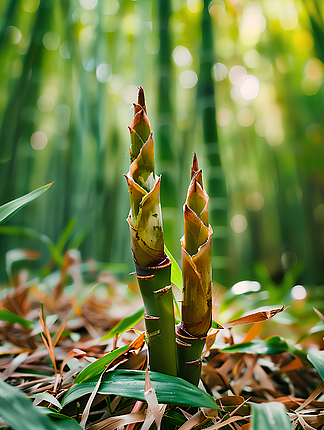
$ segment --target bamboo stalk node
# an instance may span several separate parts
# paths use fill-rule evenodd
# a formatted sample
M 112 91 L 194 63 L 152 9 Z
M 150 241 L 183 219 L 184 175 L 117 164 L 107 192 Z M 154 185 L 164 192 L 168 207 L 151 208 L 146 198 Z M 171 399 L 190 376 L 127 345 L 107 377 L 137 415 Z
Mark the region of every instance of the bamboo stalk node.
M 160 295 L 157 298 L 157 300 L 161 299 L 162 296 L 170 291 L 171 287 L 172 288 L 170 284 L 169 286 L 167 286 L 161 289 L 157 290 L 153 292 L 156 295 Z
M 145 312 L 144 317 L 144 319 L 149 320 L 158 320 L 161 318 L 158 316 L 153 316 L 147 315 Z

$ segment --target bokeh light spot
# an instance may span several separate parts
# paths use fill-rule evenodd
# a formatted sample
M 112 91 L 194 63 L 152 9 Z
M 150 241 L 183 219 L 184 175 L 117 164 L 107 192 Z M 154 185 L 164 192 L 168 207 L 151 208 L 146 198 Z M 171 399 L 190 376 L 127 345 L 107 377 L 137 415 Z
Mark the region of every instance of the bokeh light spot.
M 233 294 L 238 295 L 243 294 L 249 292 L 255 292 L 260 290 L 261 288 L 261 286 L 259 282 L 255 281 L 251 281 L 245 280 L 246 281 L 241 281 L 237 283 L 232 286 L 231 290 Z
M 187 70 L 182 73 L 179 78 L 180 83 L 183 88 L 188 89 L 192 88 L 196 85 L 198 81 L 198 77 L 196 73 L 193 71 Z
M 259 192 L 253 192 L 249 194 L 248 194 L 245 200 L 245 204 L 248 210 L 253 211 L 259 211 L 263 208 L 264 204 L 264 199 L 263 195 Z
M 23 9 L 27 12 L 30 13 L 34 13 L 38 9 L 40 2 L 40 0 L 23 0 L 22 5 Z
M 243 18 L 243 19 L 239 27 L 239 30 L 242 35 L 255 35 L 260 34 L 265 30 L 266 26 L 266 22 L 265 18 L 262 14 L 256 13 L 252 13 L 254 14 L 249 14 Z
M 59 52 L 62 58 L 65 59 L 70 59 L 71 57 L 69 46 L 68 42 L 66 41 L 62 43 L 59 48 Z
M 38 150 L 43 150 L 46 146 L 48 142 L 48 139 L 46 133 L 42 131 L 37 131 L 33 133 L 30 138 L 30 143 L 33 149 Z
M 233 216 L 230 222 L 230 225 L 233 232 L 238 233 L 242 233 L 246 230 L 247 226 L 247 220 L 245 216 L 241 214 L 237 214 Z
M 144 48 L 146 52 L 150 55 L 154 55 L 158 53 L 160 49 L 160 40 L 156 35 L 152 34 L 150 34 L 144 41 Z
M 295 285 L 291 290 L 291 295 L 294 300 L 302 300 L 306 298 L 307 296 L 307 292 L 304 286 L 300 285 Z
M 190 12 L 193 13 L 198 13 L 202 11 L 203 7 L 203 1 L 201 0 L 187 0 L 187 6 Z
M 249 108 L 248 108 L 245 107 L 241 108 L 237 115 L 237 120 L 240 126 L 245 127 L 252 125 L 255 119 L 255 113 Z
M 323 76 L 324 70 L 324 66 L 321 60 L 320 60 L 316 58 L 311 58 L 307 63 L 306 67 L 305 68 L 305 72 L 307 77 L 315 79 L 321 79 Z
M 260 63 L 260 56 L 259 52 L 254 49 L 252 49 L 248 51 L 243 58 L 243 60 L 246 66 L 250 68 L 257 68 Z
M 102 13 L 106 15 L 113 15 L 117 14 L 118 10 L 120 9 L 120 5 L 118 1 L 119 0 L 103 0 L 102 3 Z
M 11 43 L 15 45 L 19 44 L 20 40 L 21 42 L 22 35 L 20 31 L 17 27 L 13 26 L 8 26 L 5 31 L 6 34 L 10 42 Z
M 86 10 L 92 10 L 97 6 L 98 2 L 98 0 L 79 0 L 80 5 Z
M 213 73 L 216 81 L 223 81 L 226 77 L 228 73 L 227 67 L 224 64 L 220 63 L 216 63 L 213 67 Z
M 239 84 L 243 76 L 247 75 L 247 72 L 245 68 L 241 66 L 233 66 L 229 72 L 229 77 L 231 82 L 235 85 L 235 84 Z
M 109 82 L 110 78 L 111 80 L 112 72 L 112 68 L 110 64 L 105 63 L 101 63 L 101 64 L 97 66 L 96 73 L 97 80 L 101 83 Z
M 192 57 L 190 52 L 186 47 L 182 46 L 178 46 L 173 50 L 172 55 L 173 59 L 176 65 L 180 67 L 183 67 L 191 64 L 192 60 Z
M 267 143 L 271 146 L 278 146 L 282 144 L 284 140 L 284 133 L 282 125 L 280 121 L 275 121 L 277 122 L 272 123 L 270 133 L 265 136 Z
M 297 12 L 293 9 L 287 9 L 282 12 L 279 19 L 280 23 L 280 24 L 283 29 L 287 31 L 292 30 L 296 28 L 298 23 L 298 17 Z
M 121 28 L 124 33 L 128 35 L 133 35 L 139 33 L 141 26 L 141 22 L 139 16 L 134 14 L 128 14 L 123 17 L 123 18 L 121 22 Z
M 262 14 L 262 10 L 261 5 L 255 2 L 248 2 L 245 6 L 243 10 L 243 16 L 245 17 L 251 14 Z
M 138 100 L 137 99 L 138 88 L 136 86 L 132 85 L 129 85 L 125 87 L 122 93 L 122 97 L 125 103 L 130 104 L 132 104 L 134 100 Z
M 44 35 L 43 40 L 43 44 L 46 49 L 51 51 L 54 50 L 58 49 L 60 45 L 60 37 L 58 33 L 54 32 L 48 32 Z
M 271 121 L 267 119 L 261 119 L 256 122 L 255 127 L 256 134 L 261 137 L 265 137 L 271 133 L 272 127 Z
M 251 100 L 255 98 L 258 95 L 259 91 L 259 82 L 257 78 L 252 75 L 248 75 L 242 79 L 243 81 L 240 88 L 240 92 L 243 98 L 247 100 Z
M 284 270 L 285 271 L 290 269 L 296 266 L 298 261 L 298 257 L 296 252 L 291 250 L 288 250 L 284 252 L 281 257 L 281 263 Z
M 316 79 L 306 76 L 301 83 L 301 88 L 305 95 L 310 96 L 317 94 L 322 84 L 322 79 Z
M 314 44 L 314 39 L 310 32 L 309 32 L 305 30 L 300 30 L 299 32 L 294 35 L 293 42 L 294 47 L 296 51 L 302 53 L 306 53 L 310 52 L 313 48 Z
M 321 203 L 314 209 L 313 214 L 315 221 L 319 223 L 324 224 L 324 203 Z
M 50 112 L 54 109 L 55 105 L 55 101 L 53 97 L 51 95 L 45 94 L 38 98 L 37 103 L 38 109 L 42 112 Z
M 219 108 L 216 113 L 216 121 L 219 126 L 227 126 L 231 123 L 233 118 L 233 114 L 231 110 L 227 108 Z

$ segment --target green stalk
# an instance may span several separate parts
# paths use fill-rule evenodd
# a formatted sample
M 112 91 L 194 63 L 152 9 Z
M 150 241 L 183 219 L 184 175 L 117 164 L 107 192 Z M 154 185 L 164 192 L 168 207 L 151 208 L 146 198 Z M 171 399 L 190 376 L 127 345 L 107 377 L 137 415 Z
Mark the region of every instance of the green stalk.
M 211 19 L 209 11 L 210 0 L 204 0 L 204 5 L 202 17 L 202 40 L 200 50 L 200 70 L 197 95 L 197 108 L 202 119 L 203 139 L 205 156 L 209 163 L 207 187 L 210 199 L 210 221 L 214 231 L 213 242 L 213 268 L 214 278 L 219 284 L 228 285 L 229 272 L 228 261 L 227 195 L 225 177 L 220 158 L 217 127 L 215 118 L 216 114 L 214 90 L 214 84 L 211 73 L 214 60 L 213 41 L 213 31 Z
M 182 306 L 182 322 L 177 328 L 178 366 L 178 375 L 196 385 L 199 381 L 201 366 L 201 356 L 207 333 L 211 326 L 212 318 L 212 294 L 211 287 L 212 281 L 211 258 L 212 230 L 209 224 L 209 199 L 207 193 L 203 190 L 202 172 L 198 167 L 196 154 L 194 154 L 193 164 L 191 168 L 191 180 L 184 209 L 184 235 L 181 240 L 182 250 L 183 299 Z
M 145 320 L 149 353 L 150 369 L 175 376 L 177 371 L 176 349 L 174 323 L 173 298 L 171 288 L 171 262 L 169 258 L 164 252 L 164 246 L 160 200 L 160 184 L 161 178 L 155 175 L 154 150 L 154 143 L 149 121 L 147 116 L 143 89 L 140 86 L 138 94 L 138 103 L 134 105 L 134 118 L 129 128 L 131 139 L 130 156 L 131 164 L 126 179 L 128 184 L 130 200 L 130 212 L 127 220 L 130 226 L 131 238 L 131 244 L 136 271 L 145 309 Z

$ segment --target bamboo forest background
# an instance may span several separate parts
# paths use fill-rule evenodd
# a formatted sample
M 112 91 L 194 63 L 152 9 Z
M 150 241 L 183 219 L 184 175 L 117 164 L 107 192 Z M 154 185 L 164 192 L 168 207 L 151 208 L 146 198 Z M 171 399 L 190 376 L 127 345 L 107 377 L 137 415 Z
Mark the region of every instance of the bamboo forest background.
M 243 279 L 278 282 L 289 272 L 293 283 L 320 284 L 324 282 L 324 130 L 323 121 L 324 3 L 319 0 L 262 0 L 251 2 L 244 0 L 136 0 L 0 0 L 0 204 L 4 203 L 52 181 L 56 182 L 47 193 L 11 219 L 7 226 L 20 226 L 19 231 L 2 229 L 0 237 L 1 281 L 6 279 L 9 264 L 16 259 L 12 250 L 24 248 L 41 252 L 40 266 L 50 259 L 45 236 L 66 247 L 79 249 L 83 259 L 125 264 L 125 273 L 133 270 L 129 246 L 129 229 L 125 220 L 130 209 L 124 174 L 128 171 L 130 141 L 127 127 L 132 117 L 131 104 L 136 100 L 137 86 L 143 86 L 155 141 L 157 173 L 162 175 L 162 196 L 165 243 L 177 259 L 180 255 L 179 240 L 183 232 L 182 209 L 189 181 L 192 152 L 196 152 L 204 172 L 205 186 L 210 197 L 211 221 L 214 230 L 213 253 L 213 278 L 227 287 Z

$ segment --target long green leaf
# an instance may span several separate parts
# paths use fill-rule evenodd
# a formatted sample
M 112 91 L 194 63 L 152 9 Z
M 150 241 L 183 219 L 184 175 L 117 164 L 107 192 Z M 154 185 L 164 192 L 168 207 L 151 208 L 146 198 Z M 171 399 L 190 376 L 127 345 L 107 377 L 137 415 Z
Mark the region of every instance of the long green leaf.
M 55 412 L 54 413 L 51 409 L 44 407 L 39 407 L 38 409 L 43 415 L 47 415 L 51 421 L 54 426 L 56 430 L 81 430 L 82 428 L 77 422 L 76 420 L 65 415 Z
M 96 377 L 101 374 L 104 369 L 108 365 L 120 354 L 127 350 L 130 345 L 126 345 L 123 347 L 106 354 L 86 367 L 86 368 L 81 371 L 74 382 L 74 384 L 79 384 Z
M 286 352 L 288 350 L 288 346 L 284 339 L 279 336 L 272 336 L 264 340 L 258 339 L 248 343 L 243 343 L 237 344 L 223 348 L 222 352 L 239 353 L 262 354 L 269 354 Z
M 119 335 L 123 334 L 126 330 L 131 329 L 138 322 L 143 318 L 144 314 L 144 307 L 139 307 L 141 308 L 137 309 L 132 313 L 124 318 L 104 335 L 101 341 L 105 341 L 110 339 L 114 337 L 115 335 Z
M 30 397 L 30 398 L 39 399 L 46 401 L 49 403 L 53 404 L 55 406 L 59 409 L 63 408 L 62 407 L 58 400 L 51 394 L 48 392 L 43 392 L 35 394 L 31 396 Z
M 13 323 L 16 323 L 24 327 L 28 327 L 29 329 L 32 325 L 33 327 L 33 322 L 26 319 L 9 311 L 5 310 L 0 310 L 0 319 L 1 321 L 5 321 Z
M 0 415 L 10 426 L 13 430 L 22 430 L 20 429 L 29 430 L 55 430 L 56 428 L 49 420 L 47 417 L 42 414 L 36 406 L 23 394 L 18 390 L 6 383 L 0 378 Z
M 183 379 L 156 372 L 149 372 L 151 381 L 159 403 L 183 405 L 197 407 L 219 408 L 210 395 Z M 145 371 L 135 370 L 117 370 L 106 373 L 103 377 L 98 393 L 103 394 L 112 394 L 137 399 L 141 401 L 146 401 L 144 394 L 145 388 Z M 62 402 L 63 407 L 69 403 L 78 399 L 82 396 L 92 392 L 99 378 L 99 374 L 96 377 L 90 378 L 85 382 L 80 384 L 74 384 L 65 395 Z
M 7 221 L 17 212 L 26 205 L 44 193 L 48 189 L 50 188 L 53 183 L 52 182 L 29 193 L 21 197 L 7 203 L 1 206 L 0 207 L 0 225 L 5 223 Z
M 286 413 L 284 405 L 278 402 L 273 402 L 257 404 L 252 402 L 248 402 L 251 404 L 253 412 L 251 420 L 251 430 L 271 430 L 275 429 L 286 430 L 292 430 L 292 426 Z
M 171 253 L 164 244 L 164 249 L 165 253 L 169 256 L 170 259 L 172 264 L 171 267 L 171 282 L 174 284 L 182 291 L 182 273 L 180 268 L 177 262 Z
M 323 381 L 324 381 L 324 351 L 316 351 L 314 352 L 308 352 L 307 354 L 307 358 L 311 363 L 314 367 Z

